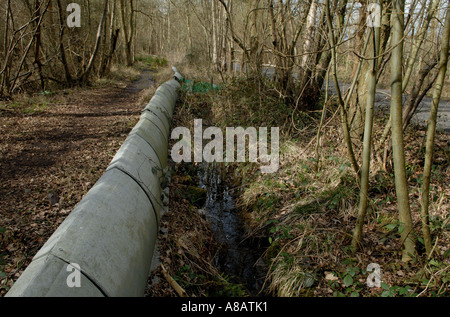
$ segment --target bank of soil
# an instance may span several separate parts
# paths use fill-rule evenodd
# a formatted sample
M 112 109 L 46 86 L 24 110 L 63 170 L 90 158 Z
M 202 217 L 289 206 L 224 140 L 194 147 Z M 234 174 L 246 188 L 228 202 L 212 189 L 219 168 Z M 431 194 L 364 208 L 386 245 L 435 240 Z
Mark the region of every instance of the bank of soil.
M 30 262 L 32 258 L 82 198 L 102 175 L 119 148 L 137 122 L 144 107 L 143 92 L 153 85 L 151 73 L 144 70 L 140 79 L 132 83 L 118 82 L 111 86 L 67 90 L 51 96 L 32 96 L 27 102 L 19 101 L 3 102 L 0 106 L 0 232 L 0 296 L 4 296 L 7 291 L 18 278 Z

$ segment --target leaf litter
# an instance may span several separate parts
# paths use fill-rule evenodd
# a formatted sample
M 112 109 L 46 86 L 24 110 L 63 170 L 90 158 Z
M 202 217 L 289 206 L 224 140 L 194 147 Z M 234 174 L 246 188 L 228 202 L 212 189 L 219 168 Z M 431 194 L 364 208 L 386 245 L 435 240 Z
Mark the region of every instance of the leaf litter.
M 149 88 L 152 84 L 151 73 L 139 81 L 140 89 L 134 87 L 137 82 L 131 83 L 118 82 L 108 87 L 102 86 L 64 90 L 51 96 L 38 95 L 22 97 L 18 97 L 16 101 L 4 101 L 0 105 L 0 196 L 2 201 L 0 205 L 0 297 L 4 296 L 31 261 L 33 257 L 82 198 L 102 175 L 121 145 L 138 121 L 144 105 L 142 95 L 155 88 L 143 89 L 142 82 L 146 80 Z M 46 106 L 32 106 L 37 111 L 28 111 L 33 103 Z

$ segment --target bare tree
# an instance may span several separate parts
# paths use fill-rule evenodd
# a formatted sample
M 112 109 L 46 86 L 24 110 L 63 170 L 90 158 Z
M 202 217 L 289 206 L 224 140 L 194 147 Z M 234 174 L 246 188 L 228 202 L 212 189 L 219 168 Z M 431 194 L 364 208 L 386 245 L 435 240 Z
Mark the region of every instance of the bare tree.
M 413 234 L 413 230 L 409 199 L 408 185 L 406 176 L 402 120 L 402 75 L 403 53 L 404 17 L 404 0 L 393 0 L 392 27 L 392 43 L 394 46 L 391 59 L 391 90 L 392 94 L 391 103 L 392 137 L 393 160 L 394 164 L 395 184 L 400 225 L 401 225 L 402 260 L 406 262 L 410 261 L 415 254 L 415 240 Z
M 122 28 L 122 33 L 124 41 L 124 50 L 126 58 L 126 64 L 130 67 L 134 62 L 134 58 L 132 49 L 133 45 L 134 31 L 135 33 L 134 26 L 134 1 L 132 0 L 128 1 L 120 0 L 120 13 Z
M 82 74 L 79 79 L 79 81 L 84 82 L 89 76 L 91 72 L 96 58 L 98 53 L 102 36 L 103 27 L 108 7 L 108 4 L 109 0 L 105 0 L 104 5 L 103 12 L 101 16 L 97 31 L 96 39 L 94 49 L 92 53 L 87 66 L 85 70 Z
M 368 194 L 369 184 L 370 166 L 372 143 L 373 117 L 375 100 L 376 88 L 377 62 L 376 56 L 378 55 L 380 42 L 380 36 L 379 27 L 375 27 L 370 28 L 370 42 L 372 42 L 372 53 L 370 57 L 371 69 L 368 70 L 367 79 L 367 103 L 365 111 L 365 122 L 363 148 L 363 153 L 362 157 L 360 198 L 358 216 L 352 242 L 352 246 L 356 249 L 361 242 L 364 221 L 368 203 Z
M 450 6 L 448 6 L 446 13 L 445 23 L 441 40 L 441 49 L 438 75 L 433 92 L 432 104 L 429 117 L 426 141 L 426 150 L 423 177 L 421 214 L 422 224 L 422 228 L 426 250 L 428 257 L 431 257 L 432 253 L 432 241 L 429 224 L 429 214 L 428 210 L 429 204 L 429 196 L 431 176 L 431 167 L 433 159 L 433 152 L 435 137 L 437 114 L 440 98 L 445 81 L 445 77 L 447 69 L 449 52 L 450 30 Z
M 341 91 L 339 87 L 339 83 L 337 75 L 337 63 L 336 44 L 336 40 L 334 30 L 332 23 L 331 13 L 329 0 L 326 0 L 325 3 L 326 19 L 328 27 L 329 35 L 328 37 L 330 42 L 332 60 L 331 65 L 333 78 L 337 93 L 337 97 L 340 111 L 341 115 L 341 119 L 348 155 L 354 170 L 357 175 L 358 175 L 358 181 L 360 177 L 360 168 L 355 156 L 352 142 L 351 138 L 347 112 L 346 105 L 343 99 Z

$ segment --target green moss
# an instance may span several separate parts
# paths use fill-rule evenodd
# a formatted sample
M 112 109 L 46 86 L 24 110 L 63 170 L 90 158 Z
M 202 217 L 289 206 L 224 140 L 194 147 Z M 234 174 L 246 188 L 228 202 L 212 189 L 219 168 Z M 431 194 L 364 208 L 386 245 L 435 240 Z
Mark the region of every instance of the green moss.
M 163 57 L 151 55 L 141 55 L 136 57 L 136 61 L 144 63 L 144 64 L 150 68 L 150 69 L 155 70 L 159 68 L 165 67 L 168 65 L 168 61 Z

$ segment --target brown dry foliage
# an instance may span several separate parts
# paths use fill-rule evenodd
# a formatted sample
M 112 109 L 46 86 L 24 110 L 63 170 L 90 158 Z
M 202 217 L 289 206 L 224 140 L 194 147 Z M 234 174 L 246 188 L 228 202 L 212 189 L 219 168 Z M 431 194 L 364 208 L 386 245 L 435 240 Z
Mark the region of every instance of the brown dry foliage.
M 0 105 L 0 196 L 2 201 L 0 208 L 0 296 L 4 296 L 7 290 L 20 275 L 30 262 L 32 258 L 82 198 L 100 177 L 127 136 L 139 119 L 140 113 L 144 106 L 140 88 L 135 87 L 143 82 L 130 83 L 115 81 L 112 85 L 89 88 L 65 90 L 50 96 L 29 96 L 17 97 L 15 101 L 5 102 Z M 150 86 L 152 77 L 142 78 Z

